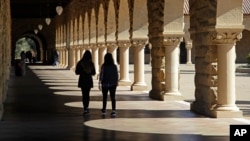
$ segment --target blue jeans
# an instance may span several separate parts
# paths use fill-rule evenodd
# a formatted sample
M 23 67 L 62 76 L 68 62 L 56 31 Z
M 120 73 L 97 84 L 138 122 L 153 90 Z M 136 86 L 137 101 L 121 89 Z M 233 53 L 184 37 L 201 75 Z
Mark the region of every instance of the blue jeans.
M 110 92 L 110 96 L 112 104 L 112 110 L 116 110 L 116 98 L 115 100 L 116 90 L 117 86 L 111 86 L 107 87 L 102 87 L 103 101 L 103 105 L 102 110 L 106 110 L 107 101 L 107 97 L 109 91 Z

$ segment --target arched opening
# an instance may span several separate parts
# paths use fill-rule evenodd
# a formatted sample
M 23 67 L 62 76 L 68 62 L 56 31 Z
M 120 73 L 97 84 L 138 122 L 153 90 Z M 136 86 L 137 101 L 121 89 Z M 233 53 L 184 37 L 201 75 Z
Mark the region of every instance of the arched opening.
M 249 41 L 250 35 L 250 31 L 248 30 L 243 30 L 242 35 L 242 39 L 236 43 L 236 63 L 247 63 L 247 57 L 250 53 L 250 39 Z
M 151 60 L 150 54 L 151 56 L 150 51 L 151 49 L 149 48 L 151 48 L 149 43 L 145 45 L 144 54 L 145 52 L 145 64 L 150 64 Z
M 42 36 L 38 34 L 30 33 L 26 33 L 24 34 L 15 40 L 14 44 L 13 42 L 12 57 L 13 61 L 21 58 L 20 56 L 21 52 L 23 52 L 25 53 L 25 57 L 26 63 L 46 63 L 46 42 Z
M 39 48 L 37 48 L 37 44 L 36 43 L 32 38 L 28 37 L 22 37 L 16 41 L 14 54 L 14 58 L 15 60 L 20 59 L 21 59 L 21 52 L 24 52 L 25 54 L 25 59 L 26 63 L 33 63 L 37 62 L 38 58 L 38 54 Z
M 180 64 L 186 64 L 187 60 L 187 51 L 185 42 L 181 42 L 179 48 L 180 46 Z

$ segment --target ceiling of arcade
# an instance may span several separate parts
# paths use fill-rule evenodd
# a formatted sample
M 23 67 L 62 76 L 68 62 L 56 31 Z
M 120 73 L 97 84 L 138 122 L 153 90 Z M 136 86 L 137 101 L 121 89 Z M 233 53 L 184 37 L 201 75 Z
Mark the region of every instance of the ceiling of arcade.
M 64 7 L 69 4 L 72 0 L 10 0 L 11 8 L 11 14 L 12 18 L 44 18 L 48 16 L 49 13 L 50 17 L 54 17 L 56 14 L 55 7 L 58 5 L 60 5 Z

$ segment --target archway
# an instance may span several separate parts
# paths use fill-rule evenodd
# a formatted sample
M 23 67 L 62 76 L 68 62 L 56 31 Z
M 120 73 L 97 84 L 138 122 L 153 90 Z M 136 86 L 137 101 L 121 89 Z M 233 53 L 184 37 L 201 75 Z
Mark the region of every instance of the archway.
M 43 62 L 45 57 L 44 50 L 45 50 L 44 45 L 45 44 L 41 37 L 37 34 L 30 33 L 26 33 L 21 36 L 16 41 L 13 50 L 13 54 L 12 58 L 15 60 L 20 59 L 20 55 L 22 51 L 26 54 L 26 62 L 29 63 L 39 63 Z
M 242 35 L 242 39 L 236 43 L 236 63 L 247 63 L 247 57 L 250 53 L 250 48 L 249 46 L 250 42 L 249 37 L 250 39 L 250 31 L 248 30 L 243 30 Z
M 180 46 L 180 64 L 186 64 L 187 62 L 187 51 L 185 42 L 181 42 L 179 48 Z
M 17 60 L 15 59 L 20 59 L 21 57 L 21 52 L 24 52 L 25 54 L 26 62 L 31 63 L 35 63 L 37 60 L 37 46 L 35 42 L 32 38 L 27 37 L 23 37 L 21 38 L 16 41 L 14 55 L 14 59 Z M 39 48 L 38 49 L 39 51 Z

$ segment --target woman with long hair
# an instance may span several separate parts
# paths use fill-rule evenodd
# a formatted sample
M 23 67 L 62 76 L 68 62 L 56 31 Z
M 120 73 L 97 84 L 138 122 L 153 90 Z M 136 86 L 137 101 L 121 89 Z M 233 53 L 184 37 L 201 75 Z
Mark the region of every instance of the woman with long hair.
M 111 53 L 107 53 L 104 57 L 104 62 L 101 68 L 101 70 L 99 80 L 99 88 L 101 88 L 103 96 L 103 106 L 101 112 L 102 110 L 102 115 L 105 115 L 106 113 L 107 97 L 109 91 L 110 94 L 111 101 L 112 105 L 112 109 L 111 116 L 114 117 L 116 116 L 116 99 L 115 99 L 117 84 L 118 86 L 118 72 L 117 67 L 114 63 L 114 61 Z
M 82 99 L 84 112 L 82 113 L 85 115 L 89 114 L 89 109 L 90 91 L 92 87 L 93 89 L 93 80 L 92 76 L 96 74 L 95 67 L 94 68 L 94 63 L 92 61 L 92 56 L 90 51 L 88 49 L 84 54 L 81 60 L 77 63 L 75 71 L 75 72 L 78 76 L 79 74 L 78 87 L 81 88 L 82 94 Z

